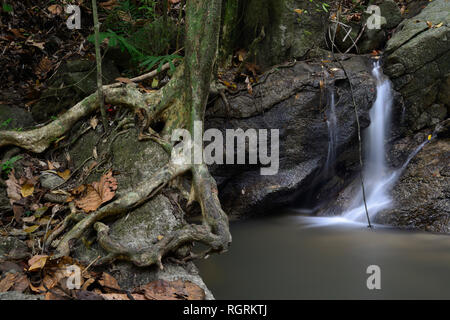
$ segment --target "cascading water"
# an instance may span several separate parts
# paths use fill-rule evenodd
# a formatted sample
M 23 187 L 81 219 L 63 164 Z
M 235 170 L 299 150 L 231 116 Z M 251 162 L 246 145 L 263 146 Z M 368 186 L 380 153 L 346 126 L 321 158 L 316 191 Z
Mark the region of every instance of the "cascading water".
M 327 114 L 327 122 L 329 141 L 327 158 L 325 166 L 325 173 L 329 176 L 333 174 L 334 170 L 334 164 L 336 157 L 337 135 L 338 134 L 337 129 L 337 121 L 335 101 L 335 94 L 332 88 L 330 95 L 330 106 L 329 111 Z
M 409 156 L 401 168 L 392 170 L 387 167 L 385 142 L 390 126 L 390 118 L 393 102 L 393 98 L 391 84 L 388 78 L 383 75 L 380 64 L 375 62 L 372 73 L 377 81 L 377 93 L 376 100 L 370 111 L 371 124 L 367 130 L 367 134 L 364 141 L 366 153 L 363 174 L 365 189 L 367 208 L 371 221 L 380 210 L 387 209 L 391 204 L 392 200 L 390 195 L 390 191 L 409 163 L 431 139 L 431 137 L 416 148 Z M 305 218 L 311 226 L 319 226 L 332 225 L 338 223 L 366 223 L 367 219 L 362 190 L 359 193 L 355 198 L 350 208 L 339 217 L 325 218 L 327 217 L 309 217 Z M 327 121 L 329 137 L 329 143 L 327 159 L 325 171 L 329 174 L 333 167 L 336 155 L 337 137 L 337 122 L 334 97 L 334 93 L 332 90 L 330 98 L 330 110 L 327 116 Z
M 388 207 L 391 201 L 389 194 L 389 187 L 395 180 L 395 173 L 389 173 L 386 164 L 386 160 L 385 139 L 390 126 L 390 115 L 393 102 L 391 84 L 388 78 L 384 77 L 380 65 L 377 61 L 372 72 L 377 81 L 377 95 L 376 100 L 370 112 L 371 123 L 368 129 L 368 133 L 365 142 L 367 152 L 365 159 L 365 168 L 363 172 L 365 187 L 367 208 L 371 218 L 380 211 Z M 366 215 L 362 192 L 356 198 L 351 210 L 342 215 L 347 219 L 357 221 L 366 221 Z
M 367 208 L 371 219 L 379 212 L 384 209 L 388 208 L 391 202 L 390 190 L 409 163 L 425 145 L 429 140 L 425 141 L 414 150 L 400 169 L 393 171 L 388 169 L 386 165 L 386 159 L 385 140 L 390 124 L 390 115 L 393 101 L 391 85 L 390 81 L 382 73 L 379 63 L 375 63 L 373 71 L 373 74 L 377 81 L 377 95 L 375 103 L 370 112 L 371 123 L 368 129 L 368 136 L 365 142 L 367 147 L 367 153 L 365 167 L 363 174 L 365 185 Z M 342 215 L 346 219 L 358 222 L 365 222 L 367 218 L 363 199 L 362 190 L 357 197 L 351 209 Z

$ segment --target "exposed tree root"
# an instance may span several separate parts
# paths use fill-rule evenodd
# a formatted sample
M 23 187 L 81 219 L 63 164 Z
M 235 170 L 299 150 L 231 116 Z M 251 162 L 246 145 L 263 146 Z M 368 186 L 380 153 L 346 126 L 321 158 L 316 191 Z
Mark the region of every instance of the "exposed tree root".
M 118 199 L 97 210 L 97 211 L 87 216 L 73 227 L 63 238 L 58 244 L 55 255 L 51 258 L 56 259 L 70 254 L 70 242 L 74 239 L 80 238 L 83 233 L 96 222 L 108 217 L 116 217 L 133 210 L 143 204 L 150 199 L 156 194 L 170 181 L 174 178 L 186 172 L 191 166 L 182 163 L 188 163 L 175 156 L 171 161 L 160 169 L 155 174 L 150 180 L 142 182 L 137 188 Z M 178 155 L 182 158 L 181 151 Z
M 173 147 L 151 130 L 151 124 L 161 120 L 165 125 L 162 132 L 163 138 L 167 138 L 175 128 L 188 128 L 194 137 L 194 123 L 203 121 L 205 108 L 210 90 L 211 77 L 218 43 L 221 6 L 221 0 L 211 0 L 206 2 L 188 1 L 187 13 L 188 29 L 185 60 L 187 65 L 180 65 L 169 83 L 159 91 L 144 95 L 132 84 L 117 88 L 113 86 L 104 86 L 105 102 L 128 107 L 136 113 L 141 121 L 140 139 L 149 138 L 164 146 L 171 155 L 169 162 L 157 171 L 151 179 L 144 181 L 133 190 L 88 215 L 72 213 L 63 222 L 48 238 L 46 243 L 51 244 L 54 239 L 66 229 L 71 221 L 78 221 L 74 227 L 66 233 L 58 243 L 53 260 L 70 254 L 72 240 L 79 239 L 92 225 L 97 230 L 99 242 L 110 254 L 98 263 L 103 263 L 119 258 L 125 258 L 140 266 L 149 266 L 157 263 L 162 268 L 161 260 L 166 255 L 189 243 L 197 241 L 206 244 L 209 248 L 208 252 L 222 252 L 227 250 L 231 241 L 231 237 L 228 226 L 228 219 L 219 202 L 217 186 L 204 163 L 191 165 L 191 159 L 184 153 L 183 144 L 188 142 L 183 141 L 179 147 Z M 187 225 L 167 235 L 153 246 L 139 251 L 131 251 L 110 238 L 108 234 L 109 227 L 99 221 L 108 218 L 113 218 L 132 211 L 146 202 L 154 196 L 173 179 L 185 173 L 191 169 L 193 180 L 193 198 L 199 202 L 202 211 L 203 225 Z M 69 110 L 58 119 L 43 127 L 26 132 L 6 131 L 0 132 L 0 146 L 15 145 L 36 153 L 42 152 L 50 146 L 53 140 L 58 138 L 68 131 L 78 121 L 98 108 L 97 94 L 94 93 Z M 200 44 L 203 39 L 211 39 L 212 43 Z M 202 256 L 190 253 L 185 259 Z M 189 141 L 189 147 L 192 151 L 193 145 Z
M 47 125 L 42 127 L 27 131 L 0 131 L 0 147 L 14 145 L 35 153 L 42 153 L 57 139 L 69 131 L 76 122 L 93 112 L 98 108 L 98 101 L 97 94 L 94 93 L 81 101 L 58 118 Z M 134 111 L 142 109 L 151 114 L 154 110 L 151 106 L 160 103 L 160 91 L 149 94 L 143 94 L 133 86 L 129 85 L 121 88 L 110 88 L 105 90 L 105 101 L 110 104 L 122 105 L 126 106 Z

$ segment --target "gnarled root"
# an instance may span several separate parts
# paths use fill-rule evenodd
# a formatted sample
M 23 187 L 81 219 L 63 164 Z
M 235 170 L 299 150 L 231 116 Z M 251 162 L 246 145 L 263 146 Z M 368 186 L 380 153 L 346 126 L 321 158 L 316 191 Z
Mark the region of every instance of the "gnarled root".
M 156 263 L 163 270 L 162 259 L 166 254 L 174 251 L 187 243 L 191 243 L 197 241 L 209 246 L 211 249 L 208 251 L 222 251 L 223 245 L 221 238 L 213 234 L 210 230 L 208 226 L 202 225 L 187 225 L 171 233 L 152 246 L 138 251 L 133 251 L 124 247 L 118 242 L 110 238 L 108 234 L 109 227 L 102 223 L 97 222 L 94 226 L 98 233 L 97 240 L 102 247 L 111 254 L 98 261 L 98 265 L 111 262 L 115 259 L 122 259 L 130 261 L 139 266 L 150 266 Z
M 82 118 L 95 111 L 98 107 L 97 93 L 95 93 L 87 97 L 63 114 L 57 119 L 45 126 L 27 131 L 0 131 L 0 147 L 14 145 L 35 153 L 43 153 L 51 144 L 51 143 L 71 129 L 74 124 Z M 105 88 L 105 102 L 111 104 L 123 105 L 135 111 L 141 109 L 145 110 L 151 117 L 156 111 L 153 105 L 160 105 L 161 92 L 157 91 L 149 94 L 142 94 L 138 89 L 131 85 L 118 88 Z
M 79 222 L 65 235 L 58 245 L 55 254 L 52 258 L 56 259 L 70 254 L 70 244 L 71 240 L 80 238 L 83 233 L 96 222 L 108 217 L 115 217 L 133 210 L 147 201 L 160 191 L 169 181 L 189 170 L 190 166 L 186 164 L 178 159 L 178 162 L 172 160 L 156 172 L 152 178 L 142 183 L 137 188 L 118 199 L 97 210 Z
M 99 222 L 95 223 L 94 227 L 98 233 L 97 238 L 98 242 L 110 254 L 98 261 L 98 265 L 111 262 L 116 259 L 121 259 L 128 260 L 139 266 L 149 266 L 156 264 L 162 269 L 162 258 L 167 254 L 175 251 L 186 244 L 194 242 L 201 242 L 209 247 L 207 253 L 214 252 L 225 252 L 228 248 L 231 242 L 231 236 L 228 226 L 228 219 L 225 213 L 221 208 L 217 193 L 217 187 L 215 182 L 204 165 L 199 165 L 192 168 L 194 179 L 194 189 L 196 194 L 196 198 L 202 208 L 203 220 L 203 225 L 186 225 L 181 228 L 170 233 L 152 246 L 143 249 L 138 251 L 126 248 L 118 242 L 113 240 L 108 234 L 110 228 L 104 224 Z M 205 255 L 191 255 L 187 258 L 193 258 L 202 257 Z

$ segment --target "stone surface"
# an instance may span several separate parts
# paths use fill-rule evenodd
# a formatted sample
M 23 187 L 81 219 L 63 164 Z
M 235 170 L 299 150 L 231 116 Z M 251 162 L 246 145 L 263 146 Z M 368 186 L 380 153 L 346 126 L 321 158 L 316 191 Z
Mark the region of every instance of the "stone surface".
M 387 43 L 386 52 L 385 72 L 392 80 L 396 90 L 402 94 L 405 100 L 405 126 L 411 131 L 416 131 L 426 127 L 433 126 L 439 121 L 446 117 L 446 110 L 450 107 L 448 94 L 450 87 L 449 75 L 450 71 L 450 2 L 445 0 L 436 0 L 431 2 L 418 15 L 404 21 L 397 27 L 397 31 Z M 427 22 L 431 22 L 434 27 L 429 28 Z
M 271 208 L 285 205 L 294 201 L 314 201 L 311 191 L 328 181 L 331 177 L 324 176 L 324 166 L 326 161 L 328 146 L 328 131 L 326 119 L 330 107 L 327 103 L 329 89 L 334 85 L 336 92 L 338 127 L 337 147 L 339 156 L 337 160 L 338 177 L 333 178 L 320 196 L 328 197 L 348 182 L 347 178 L 358 169 L 356 121 L 348 83 L 343 72 L 338 65 L 328 65 L 327 70 L 334 75 L 330 76 L 322 94 L 320 88 L 321 73 L 322 69 L 320 63 L 310 63 L 298 62 L 294 66 L 275 69 L 262 77 L 259 84 L 254 86 L 252 95 L 245 91 L 229 96 L 230 109 L 229 113 L 220 98 L 212 108 L 207 110 L 206 128 L 218 128 L 222 131 L 229 129 L 280 129 L 280 167 L 278 175 L 268 176 L 261 176 L 259 165 L 228 165 L 212 166 L 211 171 L 218 182 L 221 202 L 226 212 L 234 217 L 241 217 L 270 212 Z M 367 127 L 370 123 L 367 112 L 375 99 L 375 82 L 370 73 L 371 65 L 369 57 L 357 56 L 346 59 L 343 63 L 352 80 L 362 128 Z M 231 118 L 224 124 L 223 118 Z
M 438 139 L 426 145 L 416 156 L 410 163 L 393 189 L 392 193 L 393 201 L 393 209 L 386 210 L 379 213 L 375 221 L 403 228 L 416 229 L 435 232 L 442 232 L 446 233 L 450 232 L 450 139 L 446 139 Z M 394 146 L 397 152 L 405 151 L 401 149 L 410 149 L 411 138 L 405 138 Z M 426 138 L 422 134 L 422 139 Z
M 184 224 L 183 215 L 167 196 L 160 194 L 141 206 L 114 222 L 110 223 L 110 233 L 111 238 L 121 243 L 125 248 L 135 251 L 142 251 L 144 247 L 150 248 L 157 240 L 158 236 L 163 236 Z M 116 176 L 118 183 L 117 197 L 134 191 L 132 190 L 143 181 L 152 177 L 154 173 L 168 161 L 168 154 L 157 144 L 151 141 L 138 142 L 137 137 L 138 133 L 136 129 L 131 129 L 128 133 L 120 135 L 115 139 L 111 149 L 113 153 L 112 168 L 121 174 Z M 205 290 L 207 299 L 213 299 L 213 296 L 201 279 L 194 264 L 190 263 L 185 266 L 180 266 L 163 260 L 164 270 L 159 270 L 156 266 L 148 268 L 137 267 L 127 262 L 119 261 L 107 267 L 110 273 L 117 278 L 122 288 L 130 289 L 158 279 L 171 280 L 179 279 L 193 282 Z M 92 131 L 79 139 L 71 151 L 75 165 L 79 165 L 91 156 L 93 147 L 99 137 Z M 97 255 L 104 256 L 108 254 L 96 243 L 87 248 L 82 241 L 78 241 L 74 250 L 74 257 L 87 264 L 96 259 Z M 99 174 L 92 176 L 89 181 L 99 180 Z M 104 149 L 99 145 L 98 153 L 102 153 Z M 95 232 L 85 236 L 95 238 Z
M 25 128 L 33 125 L 34 123 L 31 113 L 26 111 L 25 109 L 7 105 L 0 104 L 0 130 L 24 129 Z
M 38 295 L 30 295 L 12 291 L 10 292 L 4 292 L 0 293 L 0 300 L 44 300 L 44 296 Z
M 243 25 L 240 32 L 241 47 L 249 47 L 254 40 L 258 37 L 262 26 L 265 27 L 265 37 L 256 47 L 256 63 L 262 67 L 266 68 L 284 62 L 293 58 L 299 59 L 305 56 L 309 50 L 315 47 L 324 47 L 324 42 L 325 28 L 328 14 L 322 10 L 316 11 L 317 7 L 310 0 L 250 0 L 247 4 L 247 10 L 243 18 Z M 304 10 L 301 14 L 294 11 L 296 9 Z
M 28 248 L 24 242 L 15 237 L 0 237 L 0 260 L 18 260 L 26 258 L 31 256 L 28 250 Z
M 66 181 L 64 179 L 60 177 L 56 174 L 49 172 L 45 172 L 45 171 L 40 174 L 39 179 L 42 187 L 48 189 L 52 189 L 57 187 Z
M 49 88 L 43 93 L 39 101 L 32 106 L 31 110 L 33 117 L 36 122 L 43 122 L 47 120 L 52 116 L 56 116 L 60 113 L 70 108 L 87 96 L 95 92 L 97 87 L 96 80 L 96 66 L 94 61 L 79 59 L 70 60 L 61 66 L 48 84 Z M 103 60 L 102 67 L 103 85 L 108 84 L 113 82 L 120 74 L 111 60 Z

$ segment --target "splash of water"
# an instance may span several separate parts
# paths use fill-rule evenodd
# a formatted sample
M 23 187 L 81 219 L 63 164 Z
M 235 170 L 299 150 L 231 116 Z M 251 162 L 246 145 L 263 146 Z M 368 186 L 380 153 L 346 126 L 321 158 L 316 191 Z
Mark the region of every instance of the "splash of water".
M 365 185 L 367 209 L 368 209 L 370 218 L 372 218 L 380 211 L 390 206 L 391 200 L 389 193 L 389 188 L 395 180 L 396 173 L 390 173 L 386 165 L 386 161 L 385 138 L 390 125 L 390 115 L 393 101 L 391 84 L 388 78 L 383 75 L 380 64 L 377 62 L 374 66 L 372 73 L 377 81 L 377 93 L 376 100 L 370 111 L 371 124 L 367 130 L 367 136 L 365 140 L 366 149 L 365 166 L 363 173 Z M 357 221 L 364 221 L 366 217 L 362 191 L 355 199 L 351 209 L 342 215 L 347 219 Z
M 327 158 L 325 166 L 325 171 L 328 176 L 332 175 L 334 172 L 334 163 L 336 158 L 337 136 L 338 132 L 336 111 L 335 100 L 335 94 L 333 89 L 330 94 L 330 106 L 329 111 L 327 114 L 327 123 L 329 140 L 328 147 L 328 151 Z
M 371 123 L 368 129 L 368 135 L 365 144 L 367 147 L 366 161 L 363 173 L 365 183 L 366 199 L 367 207 L 371 220 L 379 212 L 390 207 L 392 200 L 390 195 L 390 191 L 399 177 L 412 159 L 425 145 L 429 140 L 423 143 L 414 150 L 400 169 L 392 171 L 387 168 L 386 161 L 385 139 L 390 125 L 390 115 L 393 101 L 391 85 L 390 81 L 382 73 L 379 63 L 375 63 L 373 71 L 373 75 L 377 81 L 377 95 L 376 100 L 370 112 Z M 341 216 L 348 220 L 360 222 L 366 221 L 366 215 L 362 192 L 361 190 L 350 209 Z

